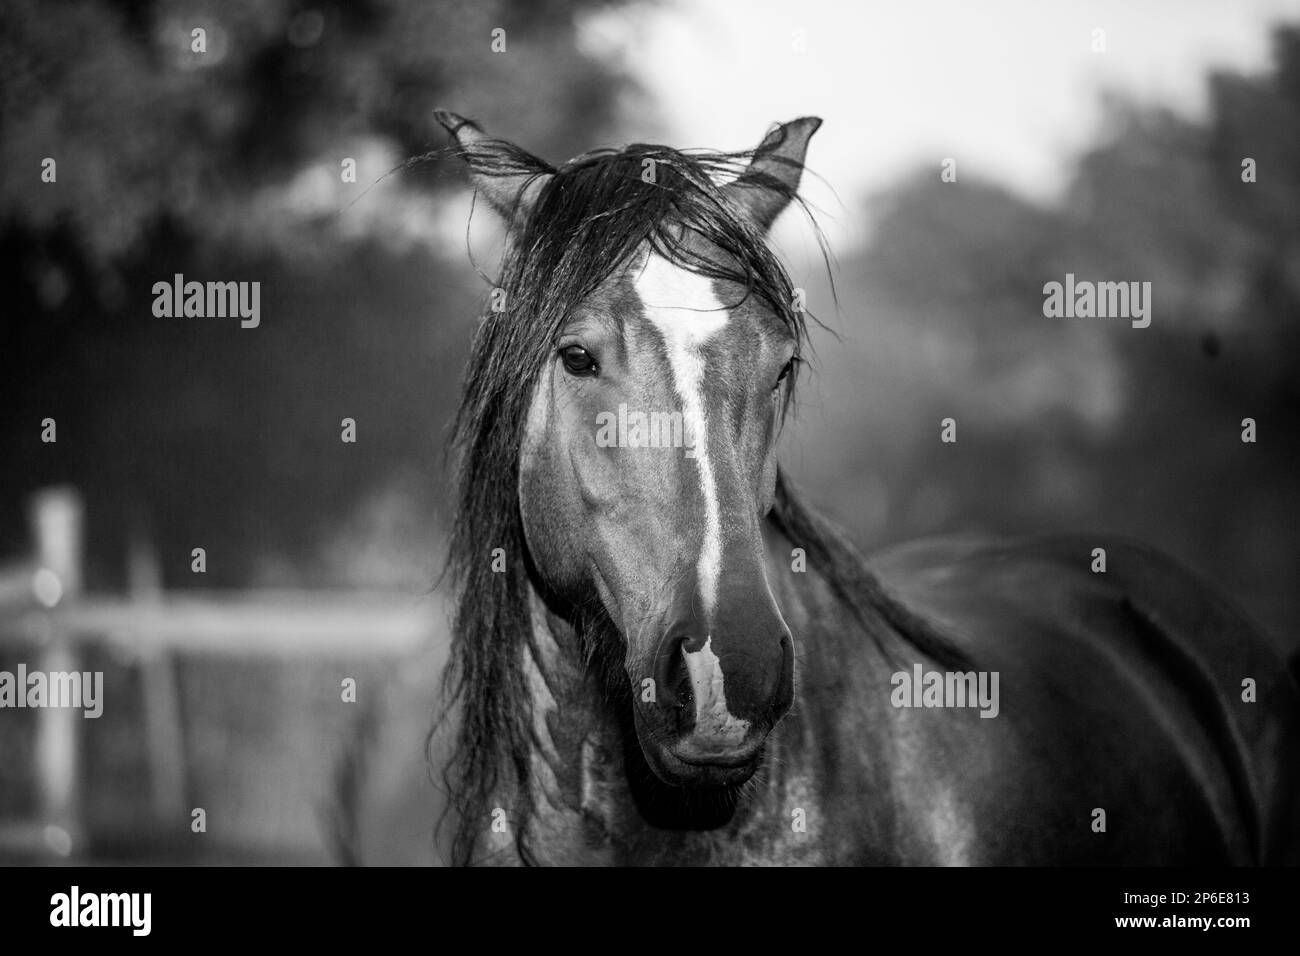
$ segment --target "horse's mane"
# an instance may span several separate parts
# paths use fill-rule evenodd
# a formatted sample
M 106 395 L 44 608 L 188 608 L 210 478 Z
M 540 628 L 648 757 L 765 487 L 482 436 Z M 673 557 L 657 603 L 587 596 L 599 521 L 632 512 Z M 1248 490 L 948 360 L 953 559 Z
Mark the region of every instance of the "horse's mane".
M 524 225 L 508 234 L 499 287 L 505 291 L 505 311 L 484 310 L 474 341 L 452 434 L 458 458 L 458 505 L 447 565 L 457 592 L 450 663 L 444 675 L 445 706 L 435 730 L 456 711 L 458 718 L 452 756 L 443 774 L 449 793 L 448 812 L 458 816 L 451 852 L 453 863 L 468 864 L 495 808 L 505 802 L 518 856 L 531 863 L 526 827 L 533 810 L 529 778 L 534 739 L 530 699 L 521 651 L 531 639 L 530 570 L 518 500 L 519 452 L 535 382 L 568 313 L 646 244 L 670 260 L 703 275 L 737 282 L 785 321 L 796 340 L 796 356 L 808 344 L 804 314 L 794 309 L 792 282 L 758 230 L 738 213 L 718 183 L 743 173 L 752 153 L 685 152 L 643 144 L 585 154 L 555 169 L 506 142 L 492 141 L 454 148 L 482 175 L 549 177 Z M 782 478 L 771 522 L 798 541 L 841 599 L 859 616 L 891 607 L 860 559 L 832 528 L 802 504 Z M 716 261 L 688 248 L 693 233 L 727 254 Z M 774 178 L 762 182 L 802 206 L 793 188 Z M 505 571 L 494 571 L 493 550 L 505 549 Z

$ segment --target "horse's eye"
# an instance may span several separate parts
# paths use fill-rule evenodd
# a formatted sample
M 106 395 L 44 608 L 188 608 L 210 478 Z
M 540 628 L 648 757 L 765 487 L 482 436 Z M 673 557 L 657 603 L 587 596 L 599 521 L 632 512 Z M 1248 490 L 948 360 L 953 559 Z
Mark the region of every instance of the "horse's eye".
M 790 375 L 793 370 L 795 359 L 791 358 L 782 369 L 778 377 L 774 390 L 779 387 L 782 382 Z
M 597 368 L 595 360 L 587 350 L 577 345 L 564 346 L 560 351 L 560 355 L 567 371 L 576 376 L 589 376 L 596 374 Z

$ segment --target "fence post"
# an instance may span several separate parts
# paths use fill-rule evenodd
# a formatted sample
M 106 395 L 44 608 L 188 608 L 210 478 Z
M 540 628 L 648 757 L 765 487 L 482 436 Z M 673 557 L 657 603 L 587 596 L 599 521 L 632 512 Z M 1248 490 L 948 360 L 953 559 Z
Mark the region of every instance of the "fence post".
M 145 712 L 146 737 L 149 759 L 152 811 L 164 834 L 173 834 L 185 819 L 185 755 L 175 657 L 156 634 L 139 632 L 138 647 Z M 130 538 L 128 558 L 128 590 L 133 605 L 145 611 L 160 604 L 163 598 L 162 575 L 157 553 L 138 529 Z
M 40 807 L 46 847 L 62 857 L 82 847 L 84 832 L 80 822 L 79 779 L 79 710 L 74 707 L 41 707 L 36 714 L 36 760 Z M 31 497 L 29 517 L 35 543 L 37 569 L 36 592 L 41 603 L 50 608 L 77 599 L 82 588 L 83 531 L 83 503 L 76 491 L 67 485 L 40 490 Z M 48 674 L 80 671 L 79 660 L 70 635 L 47 620 L 36 668 Z

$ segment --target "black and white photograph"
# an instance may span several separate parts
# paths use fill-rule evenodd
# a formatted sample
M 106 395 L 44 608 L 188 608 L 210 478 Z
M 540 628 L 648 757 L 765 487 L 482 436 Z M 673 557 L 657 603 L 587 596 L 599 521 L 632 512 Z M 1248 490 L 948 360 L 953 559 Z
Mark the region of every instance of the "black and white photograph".
M 1290 0 L 67 0 L 3 0 L 0 45 L 0 868 L 53 886 L 36 908 L 0 903 L 6 924 L 158 937 L 169 907 L 158 893 L 205 877 L 227 887 L 279 867 L 876 868 L 844 886 L 888 886 L 894 871 L 941 896 L 938 868 L 1108 881 L 1079 912 L 1114 937 L 1162 926 L 1216 935 L 1266 931 L 1246 873 L 1300 866 L 1300 13 Z

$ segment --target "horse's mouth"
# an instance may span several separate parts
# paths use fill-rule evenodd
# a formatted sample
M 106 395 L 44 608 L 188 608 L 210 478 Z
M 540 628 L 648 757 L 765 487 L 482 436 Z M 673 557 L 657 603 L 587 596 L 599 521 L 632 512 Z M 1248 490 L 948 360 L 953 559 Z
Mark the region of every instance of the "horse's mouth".
M 670 786 L 689 788 L 729 788 L 741 785 L 752 777 L 761 762 L 765 741 L 760 737 L 740 746 L 724 750 L 702 749 L 687 739 L 678 740 L 671 743 L 642 743 L 642 749 L 652 770 L 659 779 Z
M 667 748 L 670 754 L 681 762 L 692 766 L 734 768 L 750 766 L 756 762 L 762 750 L 762 739 L 756 740 L 741 747 L 717 750 L 699 748 L 688 738 L 675 743 Z
M 665 751 L 662 769 L 651 762 L 652 768 L 662 780 L 672 786 L 715 789 L 737 787 L 749 780 L 757 769 L 759 758 L 758 754 L 740 763 L 714 762 L 686 762 Z

